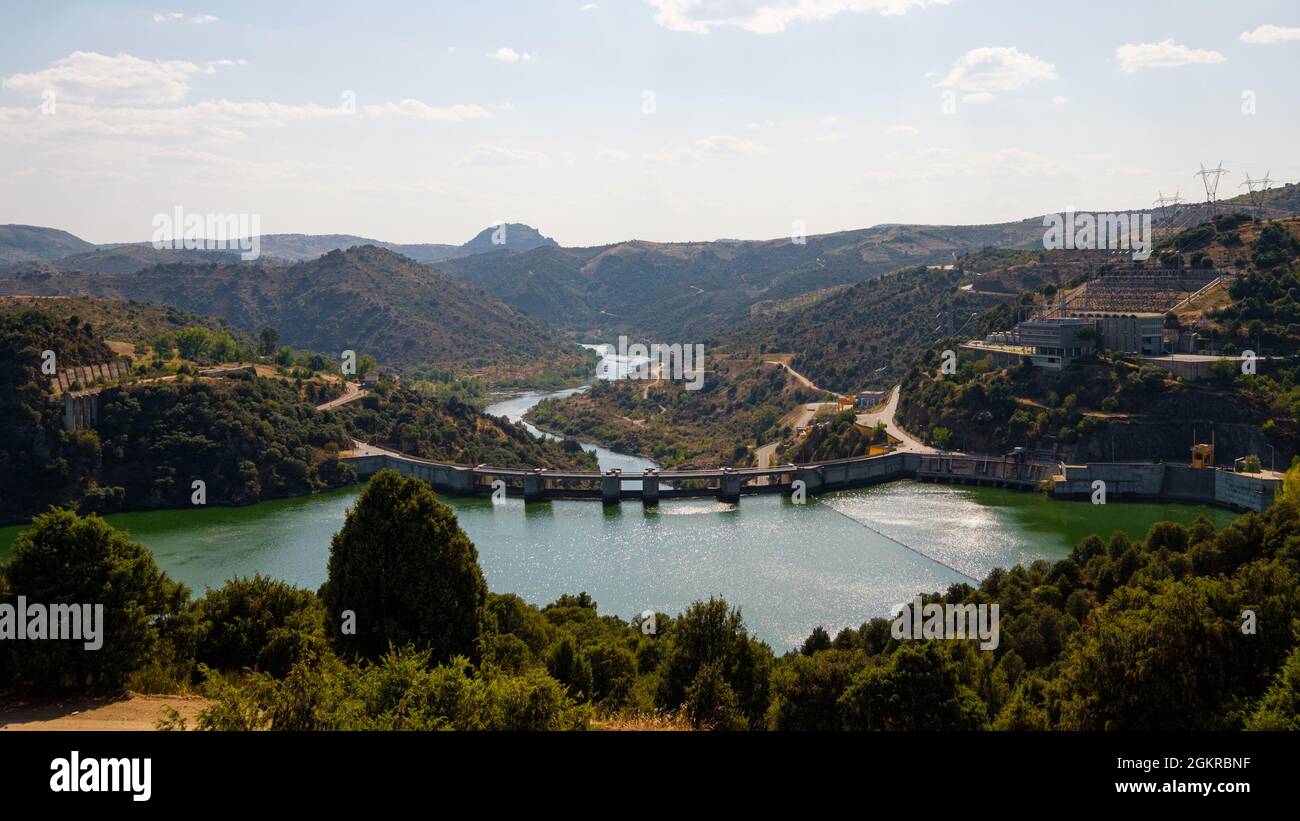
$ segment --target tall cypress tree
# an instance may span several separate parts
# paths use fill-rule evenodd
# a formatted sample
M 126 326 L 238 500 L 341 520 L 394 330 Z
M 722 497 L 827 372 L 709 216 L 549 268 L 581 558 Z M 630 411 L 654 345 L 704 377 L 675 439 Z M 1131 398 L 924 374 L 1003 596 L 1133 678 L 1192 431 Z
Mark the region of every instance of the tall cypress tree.
M 377 660 L 392 646 L 412 645 L 429 650 L 435 664 L 458 654 L 473 658 L 484 617 L 487 588 L 477 560 L 477 550 L 459 526 L 452 510 L 440 501 L 426 483 L 386 469 L 376 474 L 347 516 L 344 526 L 332 539 L 327 581 L 320 592 L 328 613 L 327 631 L 336 636 L 343 654 Z M 343 634 L 346 610 L 355 616 L 355 635 Z

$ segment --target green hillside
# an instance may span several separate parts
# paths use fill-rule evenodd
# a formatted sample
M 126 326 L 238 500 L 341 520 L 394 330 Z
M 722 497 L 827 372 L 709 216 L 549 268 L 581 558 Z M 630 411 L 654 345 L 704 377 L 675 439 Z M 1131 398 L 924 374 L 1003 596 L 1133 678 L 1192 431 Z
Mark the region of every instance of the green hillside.
M 322 380 L 241 374 L 214 379 L 183 374 L 104 387 L 99 394 L 96 426 L 68 433 L 63 426 L 63 403 L 49 400 L 48 379 L 40 374 L 41 351 L 54 350 L 60 368 L 108 362 L 115 356 L 91 322 L 26 305 L 0 308 L 0 466 L 0 521 L 23 520 L 55 504 L 102 512 L 190 504 L 191 480 L 205 480 L 209 504 L 239 504 L 312 492 L 354 481 L 355 473 L 335 457 L 355 438 L 390 445 L 430 459 L 509 466 L 595 469 L 594 457 L 576 448 L 533 438 L 524 428 L 481 413 L 454 396 L 442 400 L 382 383 L 371 396 L 326 412 L 315 407 L 338 393 Z
M 590 355 L 539 321 L 439 271 L 387 250 L 366 246 L 327 254 L 318 259 L 289 266 L 254 264 L 165 265 L 125 274 L 41 273 L 0 278 L 0 294 L 79 295 L 154 302 L 221 318 L 253 334 L 268 324 L 278 329 L 283 343 L 336 355 L 345 349 L 370 354 L 380 361 L 398 366 L 433 365 L 479 375 L 491 381 L 539 380 L 590 373 Z
M 0 265 L 30 261 L 55 259 L 72 254 L 93 250 L 93 245 L 65 231 L 42 227 L 10 224 L 0 226 Z

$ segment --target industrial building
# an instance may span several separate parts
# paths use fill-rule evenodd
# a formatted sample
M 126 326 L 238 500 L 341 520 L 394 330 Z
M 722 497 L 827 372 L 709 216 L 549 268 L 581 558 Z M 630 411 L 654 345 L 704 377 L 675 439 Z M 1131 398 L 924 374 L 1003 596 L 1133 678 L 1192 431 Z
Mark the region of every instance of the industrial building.
M 1164 314 L 1156 313 L 1080 312 L 1071 316 L 1093 319 L 1102 335 L 1102 345 L 1105 349 L 1148 356 L 1158 356 L 1164 353 L 1163 341 L 1164 335 Z
M 1081 312 L 1066 316 L 1051 316 L 1021 322 L 1013 331 L 991 334 L 982 341 L 964 347 L 986 351 L 1002 351 L 1017 358 L 1028 358 L 1035 366 L 1054 369 L 1063 368 L 1075 359 L 1093 353 L 1099 345 L 1107 350 L 1147 356 L 1161 356 L 1164 352 L 1164 315 L 1156 313 Z M 1079 334 L 1086 328 L 1096 328 L 1096 334 Z
M 1030 358 L 1036 366 L 1058 369 L 1081 356 L 1092 352 L 1094 345 L 1091 341 L 1078 338 L 1079 330 L 1096 325 L 1092 319 L 1075 317 L 1050 317 L 1044 319 L 1022 322 L 1017 329 L 1018 345 L 1031 350 Z

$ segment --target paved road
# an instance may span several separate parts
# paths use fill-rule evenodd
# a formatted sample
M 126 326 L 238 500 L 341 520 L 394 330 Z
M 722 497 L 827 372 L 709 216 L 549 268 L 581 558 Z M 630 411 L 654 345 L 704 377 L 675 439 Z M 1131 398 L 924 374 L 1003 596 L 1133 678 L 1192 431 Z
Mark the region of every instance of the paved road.
M 789 425 L 792 431 L 808 425 L 822 407 L 836 407 L 836 403 L 827 402 L 825 403 L 811 403 L 803 405 L 780 420 L 779 425 Z M 770 467 L 780 440 L 759 447 L 755 452 L 756 466 L 762 468 Z
M 350 450 L 341 452 L 340 457 L 345 455 L 351 457 L 381 455 L 403 456 L 406 455 L 395 451 L 375 446 L 354 438 L 351 441 L 351 446 Z
M 316 410 L 321 411 L 332 409 L 356 400 L 368 395 L 368 391 L 361 389 L 357 383 L 349 382 L 344 382 L 345 390 L 344 395 L 340 397 L 320 405 L 316 406 Z
M 890 399 L 880 410 L 865 412 L 857 416 L 857 423 L 871 428 L 878 422 L 883 422 L 888 434 L 901 442 L 896 450 L 926 453 L 938 453 L 937 449 L 926 445 L 917 440 L 896 425 L 895 416 L 901 386 L 895 386 L 891 391 Z

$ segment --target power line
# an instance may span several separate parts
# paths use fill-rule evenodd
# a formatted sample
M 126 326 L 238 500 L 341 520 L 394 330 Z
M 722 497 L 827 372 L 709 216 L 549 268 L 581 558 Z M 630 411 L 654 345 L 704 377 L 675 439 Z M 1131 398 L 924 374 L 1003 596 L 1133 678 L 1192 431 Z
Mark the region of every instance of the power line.
M 1192 176 L 1201 177 L 1206 193 L 1206 202 L 1213 212 L 1217 198 L 1217 190 L 1221 177 L 1229 172 L 1222 167 L 1222 161 L 1220 161 L 1217 168 L 1207 170 L 1201 162 L 1199 171 Z
M 1270 178 L 1271 170 L 1263 178 L 1252 179 L 1247 171 L 1246 180 L 1240 185 L 1247 187 L 1247 196 L 1255 207 L 1257 217 L 1262 217 L 1265 198 L 1265 193 L 1270 187 L 1273 182 Z

